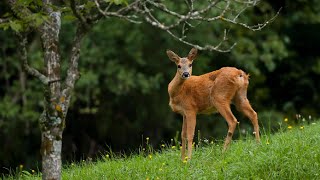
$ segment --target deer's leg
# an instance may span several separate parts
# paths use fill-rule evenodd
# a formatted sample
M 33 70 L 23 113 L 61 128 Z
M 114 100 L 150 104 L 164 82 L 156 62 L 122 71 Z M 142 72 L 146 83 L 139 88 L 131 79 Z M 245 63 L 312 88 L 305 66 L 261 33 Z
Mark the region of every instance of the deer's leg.
M 232 137 L 234 133 L 236 126 L 238 122 L 234 115 L 233 114 L 230 108 L 230 105 L 228 104 L 222 103 L 218 105 L 216 105 L 217 109 L 222 116 L 224 117 L 227 122 L 228 126 L 228 132 L 225 140 L 224 145 L 223 151 L 225 151 L 228 147 L 232 139 Z
M 186 118 L 187 124 L 186 123 L 187 134 L 188 148 L 187 146 L 188 150 L 188 159 L 191 159 L 192 153 L 192 146 L 193 142 L 194 134 L 196 123 L 196 113 L 191 112 L 186 114 Z
M 181 160 L 183 161 L 185 158 L 186 142 L 187 138 L 187 124 L 185 115 L 183 115 L 183 121 L 181 135 L 182 146 L 181 151 Z
M 237 98 L 235 104 L 237 109 L 250 119 L 250 120 L 252 123 L 253 124 L 255 137 L 257 142 L 260 142 L 259 127 L 257 114 L 253 109 L 250 104 L 248 99 L 246 98 Z

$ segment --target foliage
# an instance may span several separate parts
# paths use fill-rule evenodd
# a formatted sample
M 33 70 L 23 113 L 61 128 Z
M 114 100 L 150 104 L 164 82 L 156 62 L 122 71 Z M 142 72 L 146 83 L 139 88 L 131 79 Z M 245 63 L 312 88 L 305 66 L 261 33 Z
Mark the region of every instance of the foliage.
M 320 162 L 319 150 L 318 146 L 320 145 L 318 139 L 320 135 L 318 130 L 320 127 L 319 120 L 309 125 L 299 124 L 288 129 L 289 125 L 284 127 L 287 129 L 274 135 L 263 134 L 261 144 L 257 144 L 251 136 L 244 140 L 240 140 L 232 143 L 226 153 L 222 153 L 222 143 L 212 143 L 204 141 L 205 145 L 196 149 L 192 160 L 188 162 L 180 160 L 180 152 L 176 146 L 170 145 L 166 147 L 162 147 L 162 151 L 155 151 L 151 149 L 141 150 L 140 154 L 134 154 L 127 157 L 120 157 L 112 153 L 107 153 L 97 162 L 84 161 L 78 164 L 72 163 L 63 170 L 63 178 L 66 179 L 162 179 L 260 179 L 318 179 L 320 176 L 319 170 Z M 39 175 L 36 176 L 25 173 L 21 175 L 26 179 L 37 179 Z M 151 139 L 146 139 L 146 143 L 153 140 Z

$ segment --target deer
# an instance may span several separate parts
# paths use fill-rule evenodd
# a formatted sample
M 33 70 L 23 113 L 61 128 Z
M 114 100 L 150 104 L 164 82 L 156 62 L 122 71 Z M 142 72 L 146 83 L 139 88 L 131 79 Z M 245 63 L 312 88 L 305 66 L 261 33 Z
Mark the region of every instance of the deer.
M 223 147 L 223 152 L 226 151 L 232 139 L 236 127 L 239 123 L 231 110 L 231 104 L 235 105 L 236 109 L 249 118 L 253 126 L 255 138 L 258 144 L 260 141 L 258 118 L 257 114 L 252 108 L 247 97 L 247 90 L 249 82 L 249 75 L 243 71 L 234 67 L 222 67 L 221 69 L 197 76 L 192 75 L 192 65 L 197 55 L 197 48 L 192 48 L 187 57 L 181 58 L 171 50 L 167 50 L 166 53 L 170 60 L 174 62 L 177 67 L 177 71 L 172 81 L 168 84 L 169 104 L 173 112 L 180 114 L 183 118 L 181 137 L 182 142 L 181 155 L 181 161 L 190 160 L 192 155 L 192 147 L 196 123 L 196 118 L 197 114 L 206 114 L 219 113 L 226 121 L 228 125 L 228 130 Z M 186 146 L 187 141 L 187 157 L 185 156 Z

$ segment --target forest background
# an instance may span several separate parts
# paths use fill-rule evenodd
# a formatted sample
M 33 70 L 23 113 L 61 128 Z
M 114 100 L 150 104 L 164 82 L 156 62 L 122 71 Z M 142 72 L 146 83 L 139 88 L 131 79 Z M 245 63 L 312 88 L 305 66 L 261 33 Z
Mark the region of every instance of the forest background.
M 191 47 L 178 42 L 162 31 L 147 24 L 135 24 L 110 18 L 98 23 L 83 41 L 79 63 L 81 77 L 77 83 L 71 105 L 67 116 L 66 127 L 63 136 L 63 160 L 68 162 L 97 157 L 100 153 L 110 149 L 115 152 L 130 153 L 137 150 L 147 136 L 156 149 L 163 143 L 168 143 L 179 135 L 182 117 L 172 112 L 168 105 L 167 86 L 175 74 L 176 67 L 166 56 L 165 49 L 170 49 L 182 56 L 186 56 Z M 234 66 L 242 69 L 250 74 L 250 83 L 247 96 L 258 115 L 261 126 L 274 133 L 285 117 L 296 121 L 300 118 L 312 119 L 319 117 L 320 83 L 320 54 L 318 42 L 320 41 L 320 2 L 315 0 L 279 1 L 270 0 L 261 2 L 258 6 L 245 12 L 241 18 L 251 24 L 259 23 L 282 8 L 276 20 L 260 31 L 251 31 L 241 27 L 227 25 L 221 21 L 210 25 L 200 25 L 188 34 L 194 41 L 218 43 L 222 39 L 224 29 L 228 29 L 228 36 L 230 43 L 238 43 L 228 54 L 212 51 L 200 51 L 193 69 L 193 74 L 198 75 L 218 69 L 224 66 Z M 43 97 L 42 84 L 35 78 L 25 73 L 19 60 L 18 43 L 13 32 L 0 30 L 0 173 L 7 173 L 9 168 L 14 168 L 20 165 L 34 169 L 40 165 L 40 131 L 38 121 L 43 105 Z M 198 116 L 197 128 L 201 133 L 201 138 L 213 140 L 223 140 L 227 130 L 225 121 L 220 115 Z M 38 35 L 32 33 L 29 38 L 29 63 L 40 70 L 43 65 L 41 46 Z M 62 56 L 67 56 L 75 29 L 72 18 L 65 17 L 60 35 Z M 249 134 L 253 131 L 248 120 L 234 110 L 240 122 L 240 133 Z M 7 8 L 4 2 L 0 2 L 0 14 Z

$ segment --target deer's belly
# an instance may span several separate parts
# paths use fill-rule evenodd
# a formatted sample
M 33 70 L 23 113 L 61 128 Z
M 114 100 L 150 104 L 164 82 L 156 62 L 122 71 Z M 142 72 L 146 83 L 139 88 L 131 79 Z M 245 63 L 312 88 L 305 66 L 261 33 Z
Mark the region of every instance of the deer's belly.
M 218 110 L 214 107 L 209 107 L 209 108 L 199 111 L 199 114 L 210 114 L 218 112 L 216 111 Z

